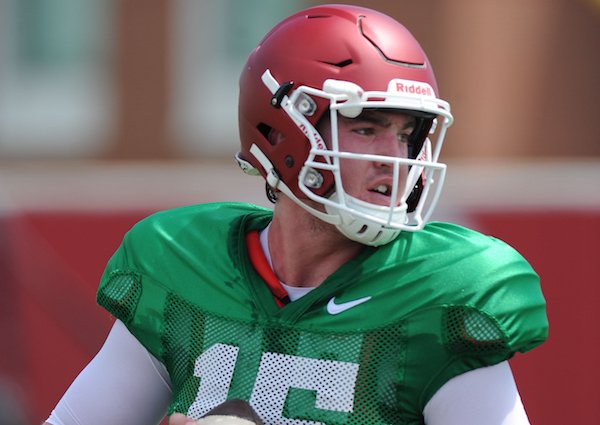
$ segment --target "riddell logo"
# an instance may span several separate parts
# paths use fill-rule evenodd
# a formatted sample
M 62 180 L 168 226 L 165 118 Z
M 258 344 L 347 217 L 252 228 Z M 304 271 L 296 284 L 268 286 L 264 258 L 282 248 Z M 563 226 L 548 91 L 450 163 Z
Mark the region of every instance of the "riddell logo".
M 326 150 L 326 146 L 323 142 L 321 138 L 319 133 L 315 131 L 313 131 L 313 137 L 318 149 Z M 307 138 L 310 138 L 309 130 L 307 129 L 305 125 L 301 123 L 300 125 L 299 123 L 299 127 L 304 134 L 305 134 Z
M 395 81 L 395 88 L 397 92 L 427 96 L 434 96 L 432 88 L 426 84 L 421 84 L 413 82 L 401 81 Z

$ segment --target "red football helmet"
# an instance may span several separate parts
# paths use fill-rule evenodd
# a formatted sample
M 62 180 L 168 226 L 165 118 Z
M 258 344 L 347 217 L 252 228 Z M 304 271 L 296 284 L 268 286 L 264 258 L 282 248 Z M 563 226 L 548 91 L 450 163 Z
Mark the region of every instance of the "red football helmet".
M 323 5 L 301 11 L 282 21 L 269 32 L 250 55 L 240 78 L 239 115 L 241 150 L 236 157 L 241 167 L 250 174 L 262 174 L 269 186 L 282 192 L 315 216 L 334 225 L 349 238 L 370 245 L 381 245 L 394 239 L 401 230 L 417 230 L 423 227 L 437 199 L 445 173 L 445 165 L 437 162 L 446 129 L 453 121 L 448 103 L 438 98 L 436 81 L 428 59 L 419 44 L 406 28 L 389 16 L 367 8 L 344 5 Z M 380 156 L 376 160 L 391 163 L 396 177 L 400 165 L 411 167 L 405 187 L 391 189 L 390 205 L 384 206 L 371 204 L 352 197 L 344 192 L 339 167 L 340 157 L 368 160 L 374 159 L 358 153 L 340 152 L 335 130 L 331 141 L 325 143 L 316 128 L 320 119 L 329 114 L 332 128 L 337 126 L 337 113 L 349 119 L 357 116 L 366 108 L 392 108 L 415 116 L 417 124 L 411 138 L 411 152 L 408 158 Z M 282 135 L 280 143 L 268 136 L 273 129 Z M 310 199 L 324 205 L 318 210 L 305 202 Z

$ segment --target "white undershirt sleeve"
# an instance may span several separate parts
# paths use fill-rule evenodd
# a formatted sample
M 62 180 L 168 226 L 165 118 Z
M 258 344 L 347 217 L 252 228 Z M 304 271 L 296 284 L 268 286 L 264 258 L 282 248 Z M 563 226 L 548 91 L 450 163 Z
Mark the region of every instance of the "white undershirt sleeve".
M 508 362 L 506 361 L 493 366 L 473 370 L 455 377 L 442 386 L 434 395 L 426 405 L 423 412 L 426 425 L 528 425 L 529 423 Z
M 145 425 L 158 424 L 164 416 L 171 398 L 171 383 L 164 365 L 151 355 L 129 331 L 122 322 L 117 320 L 100 351 L 76 378 L 52 412 L 47 422 L 53 425 L 104 425 L 108 424 Z

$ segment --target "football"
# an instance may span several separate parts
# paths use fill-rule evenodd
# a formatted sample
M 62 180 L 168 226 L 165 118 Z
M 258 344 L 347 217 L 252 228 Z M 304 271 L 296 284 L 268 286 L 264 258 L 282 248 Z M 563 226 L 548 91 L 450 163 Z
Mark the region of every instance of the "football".
M 197 421 L 197 425 L 263 425 L 263 422 L 251 406 L 245 401 L 238 399 L 231 399 L 214 408 L 203 417 Z

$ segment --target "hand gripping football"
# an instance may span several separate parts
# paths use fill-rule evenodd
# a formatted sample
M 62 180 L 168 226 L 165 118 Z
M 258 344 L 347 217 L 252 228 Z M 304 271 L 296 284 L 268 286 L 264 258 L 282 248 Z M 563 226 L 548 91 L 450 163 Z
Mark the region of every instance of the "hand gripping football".
M 261 419 L 250 405 L 250 404 L 245 401 L 238 399 L 231 399 L 214 408 L 203 417 L 197 421 L 197 425 L 264 425 Z

